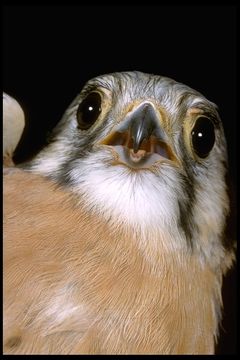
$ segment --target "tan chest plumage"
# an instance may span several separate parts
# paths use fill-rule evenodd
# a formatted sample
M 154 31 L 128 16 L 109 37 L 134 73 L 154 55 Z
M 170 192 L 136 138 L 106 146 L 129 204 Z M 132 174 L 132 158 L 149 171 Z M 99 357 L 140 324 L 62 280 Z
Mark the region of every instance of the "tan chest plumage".
M 33 354 L 45 353 L 58 354 L 117 354 L 198 354 L 213 353 L 217 321 L 216 307 L 221 303 L 220 281 L 207 265 L 202 266 L 196 257 L 184 251 L 168 252 L 160 247 L 158 252 L 153 254 L 151 264 L 147 259 L 145 251 L 138 246 L 137 237 L 131 232 L 125 233 L 122 228 L 115 229 L 102 219 L 84 211 L 76 205 L 72 196 L 67 192 L 39 176 L 13 169 L 6 170 L 4 190 L 4 232 L 6 236 L 4 247 L 4 353 Z M 151 238 L 146 250 L 151 252 Z

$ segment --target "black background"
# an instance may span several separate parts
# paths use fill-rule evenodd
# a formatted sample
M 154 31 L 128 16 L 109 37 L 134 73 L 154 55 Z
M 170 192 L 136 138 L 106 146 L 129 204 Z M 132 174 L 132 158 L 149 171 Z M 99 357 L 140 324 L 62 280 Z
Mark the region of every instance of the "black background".
M 207 98 L 217 104 L 223 122 L 228 144 L 231 185 L 234 196 L 236 191 L 236 6 L 153 6 L 112 6 L 108 5 L 90 6 L 21 6 L 3 6 L 3 90 L 18 100 L 25 111 L 27 124 L 24 134 L 15 154 L 15 162 L 22 162 L 38 152 L 45 142 L 46 135 L 60 119 L 67 106 L 80 91 L 86 80 L 98 75 L 116 71 L 135 70 L 167 76 L 184 83 L 204 94 Z M 232 270 L 225 280 L 223 288 L 224 314 L 219 345 L 217 350 L 219 354 L 236 354 L 236 271 Z

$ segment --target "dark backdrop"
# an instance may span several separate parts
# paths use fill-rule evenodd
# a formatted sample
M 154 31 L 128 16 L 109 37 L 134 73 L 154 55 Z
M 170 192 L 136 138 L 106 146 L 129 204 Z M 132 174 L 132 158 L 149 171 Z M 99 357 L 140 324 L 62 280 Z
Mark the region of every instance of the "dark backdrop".
M 116 71 L 135 70 L 168 76 L 186 84 L 201 92 L 210 100 L 218 104 L 228 143 L 229 153 L 231 187 L 235 196 L 236 188 L 236 79 L 236 10 L 233 6 L 87 6 L 3 6 L 3 90 L 16 98 L 24 108 L 27 124 L 23 138 L 16 152 L 15 158 L 16 162 L 24 161 L 36 153 L 45 143 L 46 135 L 59 120 L 67 106 L 80 91 L 85 81 L 97 75 Z M 224 306 L 224 313 L 219 346 L 217 352 L 223 354 L 231 354 L 236 352 L 236 271 L 232 270 L 224 282 L 223 290 Z

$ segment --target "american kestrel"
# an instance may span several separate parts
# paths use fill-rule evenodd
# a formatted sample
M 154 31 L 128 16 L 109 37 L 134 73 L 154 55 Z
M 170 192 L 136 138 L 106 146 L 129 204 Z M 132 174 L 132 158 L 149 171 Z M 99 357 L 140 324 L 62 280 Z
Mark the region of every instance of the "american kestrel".
M 4 194 L 4 353 L 15 354 L 213 354 L 221 316 L 221 293 L 222 277 L 231 266 L 234 258 L 234 251 L 225 246 L 223 239 L 229 207 L 226 182 L 227 152 L 223 128 L 216 106 L 198 92 L 169 78 L 134 71 L 103 75 L 90 80 L 69 107 L 54 131 L 50 143 L 29 163 L 5 170 Z

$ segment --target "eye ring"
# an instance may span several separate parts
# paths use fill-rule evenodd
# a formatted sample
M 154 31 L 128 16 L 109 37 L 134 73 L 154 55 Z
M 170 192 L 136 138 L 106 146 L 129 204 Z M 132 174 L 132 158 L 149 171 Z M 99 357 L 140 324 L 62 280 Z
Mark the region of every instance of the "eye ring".
M 203 159 L 207 157 L 211 151 L 214 145 L 215 141 L 215 128 L 213 122 L 210 118 L 203 116 L 201 116 L 197 118 L 191 131 L 191 143 L 192 149 L 194 152 L 198 157 Z
M 102 98 L 99 92 L 93 91 L 86 96 L 79 105 L 76 116 L 78 124 L 78 128 L 82 130 L 86 130 L 90 128 L 96 121 L 101 113 L 102 109 L 101 104 L 102 106 Z

